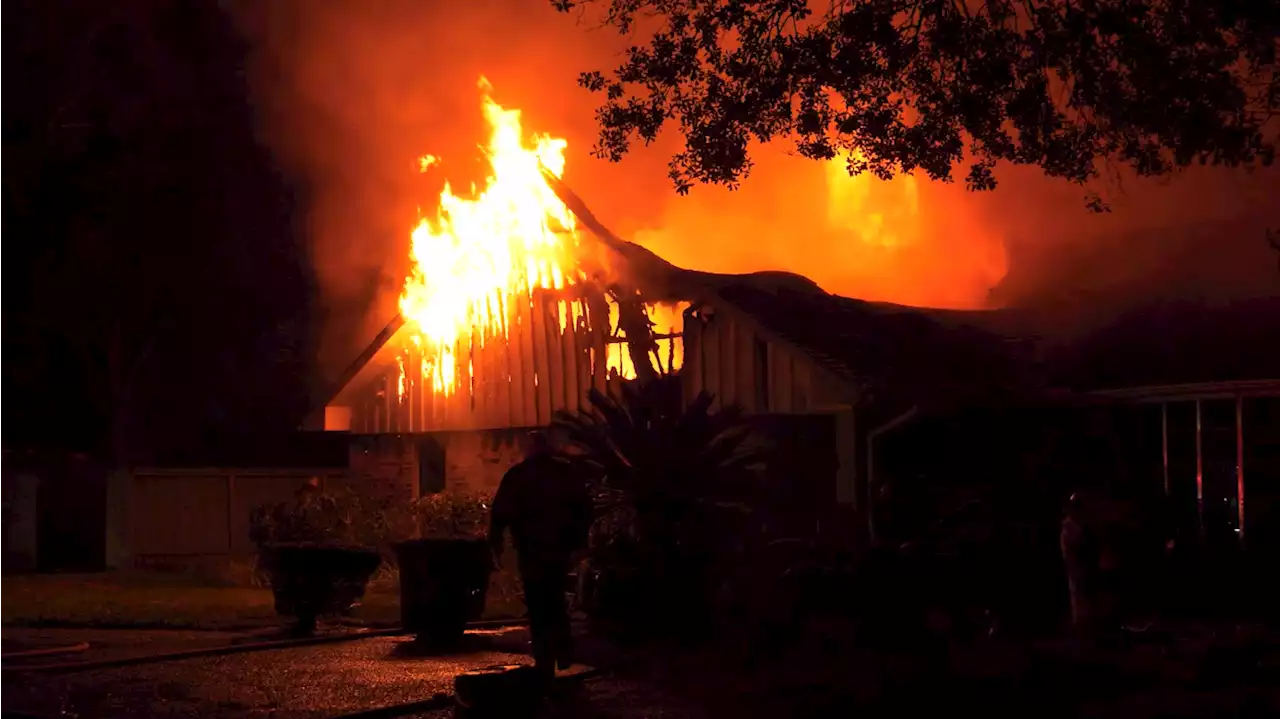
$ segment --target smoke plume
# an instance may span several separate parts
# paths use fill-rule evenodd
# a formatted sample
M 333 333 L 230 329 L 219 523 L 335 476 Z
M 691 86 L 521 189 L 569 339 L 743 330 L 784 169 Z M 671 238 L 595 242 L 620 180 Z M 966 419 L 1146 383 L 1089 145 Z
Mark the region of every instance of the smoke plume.
M 613 68 L 628 40 L 555 12 L 548 2 L 426 0 L 229 0 L 254 49 L 249 72 L 264 139 L 305 187 L 309 243 L 324 312 L 320 372 L 331 380 L 393 315 L 408 265 L 409 233 L 421 211 L 432 211 L 440 189 L 440 175 L 417 173 L 417 158 L 435 154 L 456 192 L 484 178 L 478 146 L 485 138 L 477 80 L 487 77 L 497 103 L 523 111 L 526 130 L 568 139 L 566 180 L 619 235 L 642 243 L 680 266 L 727 273 L 781 268 L 809 276 L 828 291 L 875 300 L 953 307 L 1036 302 L 1093 290 L 1138 296 L 1172 290 L 1214 293 L 1274 293 L 1278 273 L 1262 235 L 1267 223 L 1280 224 L 1264 207 L 1280 188 L 1276 171 L 1251 176 L 1204 169 L 1164 183 L 1131 181 L 1101 188 L 1112 199 L 1113 213 L 1097 216 L 1084 210 L 1083 189 L 1046 179 L 1030 168 L 1005 169 L 997 191 L 973 196 L 962 187 L 902 178 L 889 183 L 841 176 L 829 166 L 791 156 L 783 143 L 759 150 L 756 169 L 739 191 L 696 187 L 687 198 L 674 195 L 664 165 L 679 139 L 667 135 L 614 166 L 591 157 L 597 99 L 575 85 L 580 70 Z

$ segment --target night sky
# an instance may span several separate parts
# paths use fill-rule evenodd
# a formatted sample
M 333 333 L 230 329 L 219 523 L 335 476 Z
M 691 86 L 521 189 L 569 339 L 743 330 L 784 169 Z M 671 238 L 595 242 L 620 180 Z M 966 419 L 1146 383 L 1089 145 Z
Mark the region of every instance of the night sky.
M 108 458 L 121 449 L 139 462 L 176 448 L 198 446 L 215 435 L 275 433 L 298 425 L 309 403 L 313 283 L 295 208 L 304 200 L 256 136 L 244 65 L 248 50 L 227 16 L 212 2 L 117 2 L 30 0 L 5 4 L 3 218 L 4 242 L 3 363 L 3 441 L 6 448 L 72 449 Z

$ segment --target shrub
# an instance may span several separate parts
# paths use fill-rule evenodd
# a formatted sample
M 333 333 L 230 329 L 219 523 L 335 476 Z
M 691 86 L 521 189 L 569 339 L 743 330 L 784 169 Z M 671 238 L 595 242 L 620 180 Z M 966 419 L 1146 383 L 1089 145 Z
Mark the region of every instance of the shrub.
M 472 492 L 443 492 L 422 497 L 412 504 L 411 511 L 421 538 L 446 539 L 484 538 L 487 534 L 491 501 L 491 497 L 487 494 Z
M 348 507 L 341 506 L 335 497 L 321 492 L 315 484 L 306 484 L 299 490 L 294 500 L 259 506 L 252 510 L 250 520 L 250 537 L 259 550 L 277 544 L 350 544 L 354 538 L 353 521 Z
M 751 517 L 758 475 L 766 450 L 735 406 L 712 412 L 712 396 L 704 392 L 686 406 L 676 377 L 661 377 L 645 383 L 625 385 L 620 398 L 590 392 L 590 411 L 558 414 L 553 425 L 565 441 L 560 453 L 585 471 L 594 495 L 598 517 L 593 527 L 590 552 L 597 594 L 587 602 L 596 612 L 624 624 L 645 625 L 653 630 L 681 630 L 682 626 L 705 626 L 720 579 L 715 573 L 737 549 Z
M 377 549 L 384 559 L 375 582 L 385 584 L 395 567 L 393 544 L 416 537 L 431 538 L 478 538 L 486 535 L 488 524 L 490 498 L 489 494 L 474 492 L 446 492 L 424 496 L 411 502 L 397 502 L 364 497 L 345 486 L 332 493 L 320 491 L 315 484 L 309 483 L 300 489 L 294 499 L 255 507 L 250 515 L 250 537 L 258 551 L 260 570 L 269 569 L 266 549 L 281 544 L 295 545 L 358 546 Z
M 309 482 L 299 489 L 292 500 L 258 506 L 251 510 L 249 535 L 257 550 L 257 565 L 254 569 L 260 583 L 271 570 L 273 563 L 271 548 L 282 545 L 339 546 L 372 548 L 378 550 L 383 560 L 378 572 L 385 573 L 394 568 L 394 558 L 389 546 L 398 539 L 412 536 L 412 507 L 391 505 L 385 500 L 369 499 L 345 487 L 331 493 L 321 491 L 315 482 Z
M 250 519 L 250 536 L 258 550 L 257 572 L 266 575 L 275 595 L 277 613 L 298 617 L 298 630 L 311 632 L 319 615 L 348 612 L 363 595 L 369 578 L 381 562 L 374 549 L 383 517 L 381 513 L 365 513 L 360 497 L 350 492 L 335 496 L 322 492 L 314 478 L 298 489 L 293 500 L 260 506 L 253 510 Z

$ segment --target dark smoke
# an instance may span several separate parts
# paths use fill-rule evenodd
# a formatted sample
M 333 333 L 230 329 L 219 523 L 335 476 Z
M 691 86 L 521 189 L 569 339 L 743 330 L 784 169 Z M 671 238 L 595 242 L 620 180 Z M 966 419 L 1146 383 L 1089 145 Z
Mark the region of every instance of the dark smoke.
M 995 304 L 1012 305 L 1051 302 L 1085 302 L 1114 311 L 1156 300 L 1191 299 L 1213 303 L 1280 295 L 1279 255 L 1266 242 L 1266 229 L 1279 226 L 1280 167 L 1251 171 L 1201 167 L 1168 179 L 1098 183 L 1109 194 L 1111 213 L 1093 214 L 1082 208 L 1079 188 L 1050 182 L 1024 167 L 1006 174 L 1006 187 L 983 200 L 990 205 L 987 214 L 1005 225 L 1012 271 L 991 295 Z

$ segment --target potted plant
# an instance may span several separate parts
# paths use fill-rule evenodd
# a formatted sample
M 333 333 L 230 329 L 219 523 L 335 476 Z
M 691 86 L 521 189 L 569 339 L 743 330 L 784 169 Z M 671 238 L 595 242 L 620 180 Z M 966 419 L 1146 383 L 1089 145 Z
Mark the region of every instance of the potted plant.
M 492 562 L 486 537 L 489 511 L 489 497 L 480 494 L 444 492 L 423 497 L 414 504 L 419 537 L 394 545 L 400 573 L 401 626 L 417 635 L 417 640 L 432 647 L 445 648 L 455 645 L 462 636 L 467 623 L 479 619 L 484 610 Z
M 309 634 L 314 631 L 319 617 L 345 613 L 351 610 L 363 596 L 369 579 L 379 566 L 381 559 L 377 550 L 354 542 L 352 510 L 320 491 L 317 481 L 311 480 L 299 490 L 294 500 L 255 508 L 250 519 L 250 534 L 259 551 L 260 565 L 265 571 L 274 595 L 276 612 L 296 618 L 298 633 Z

